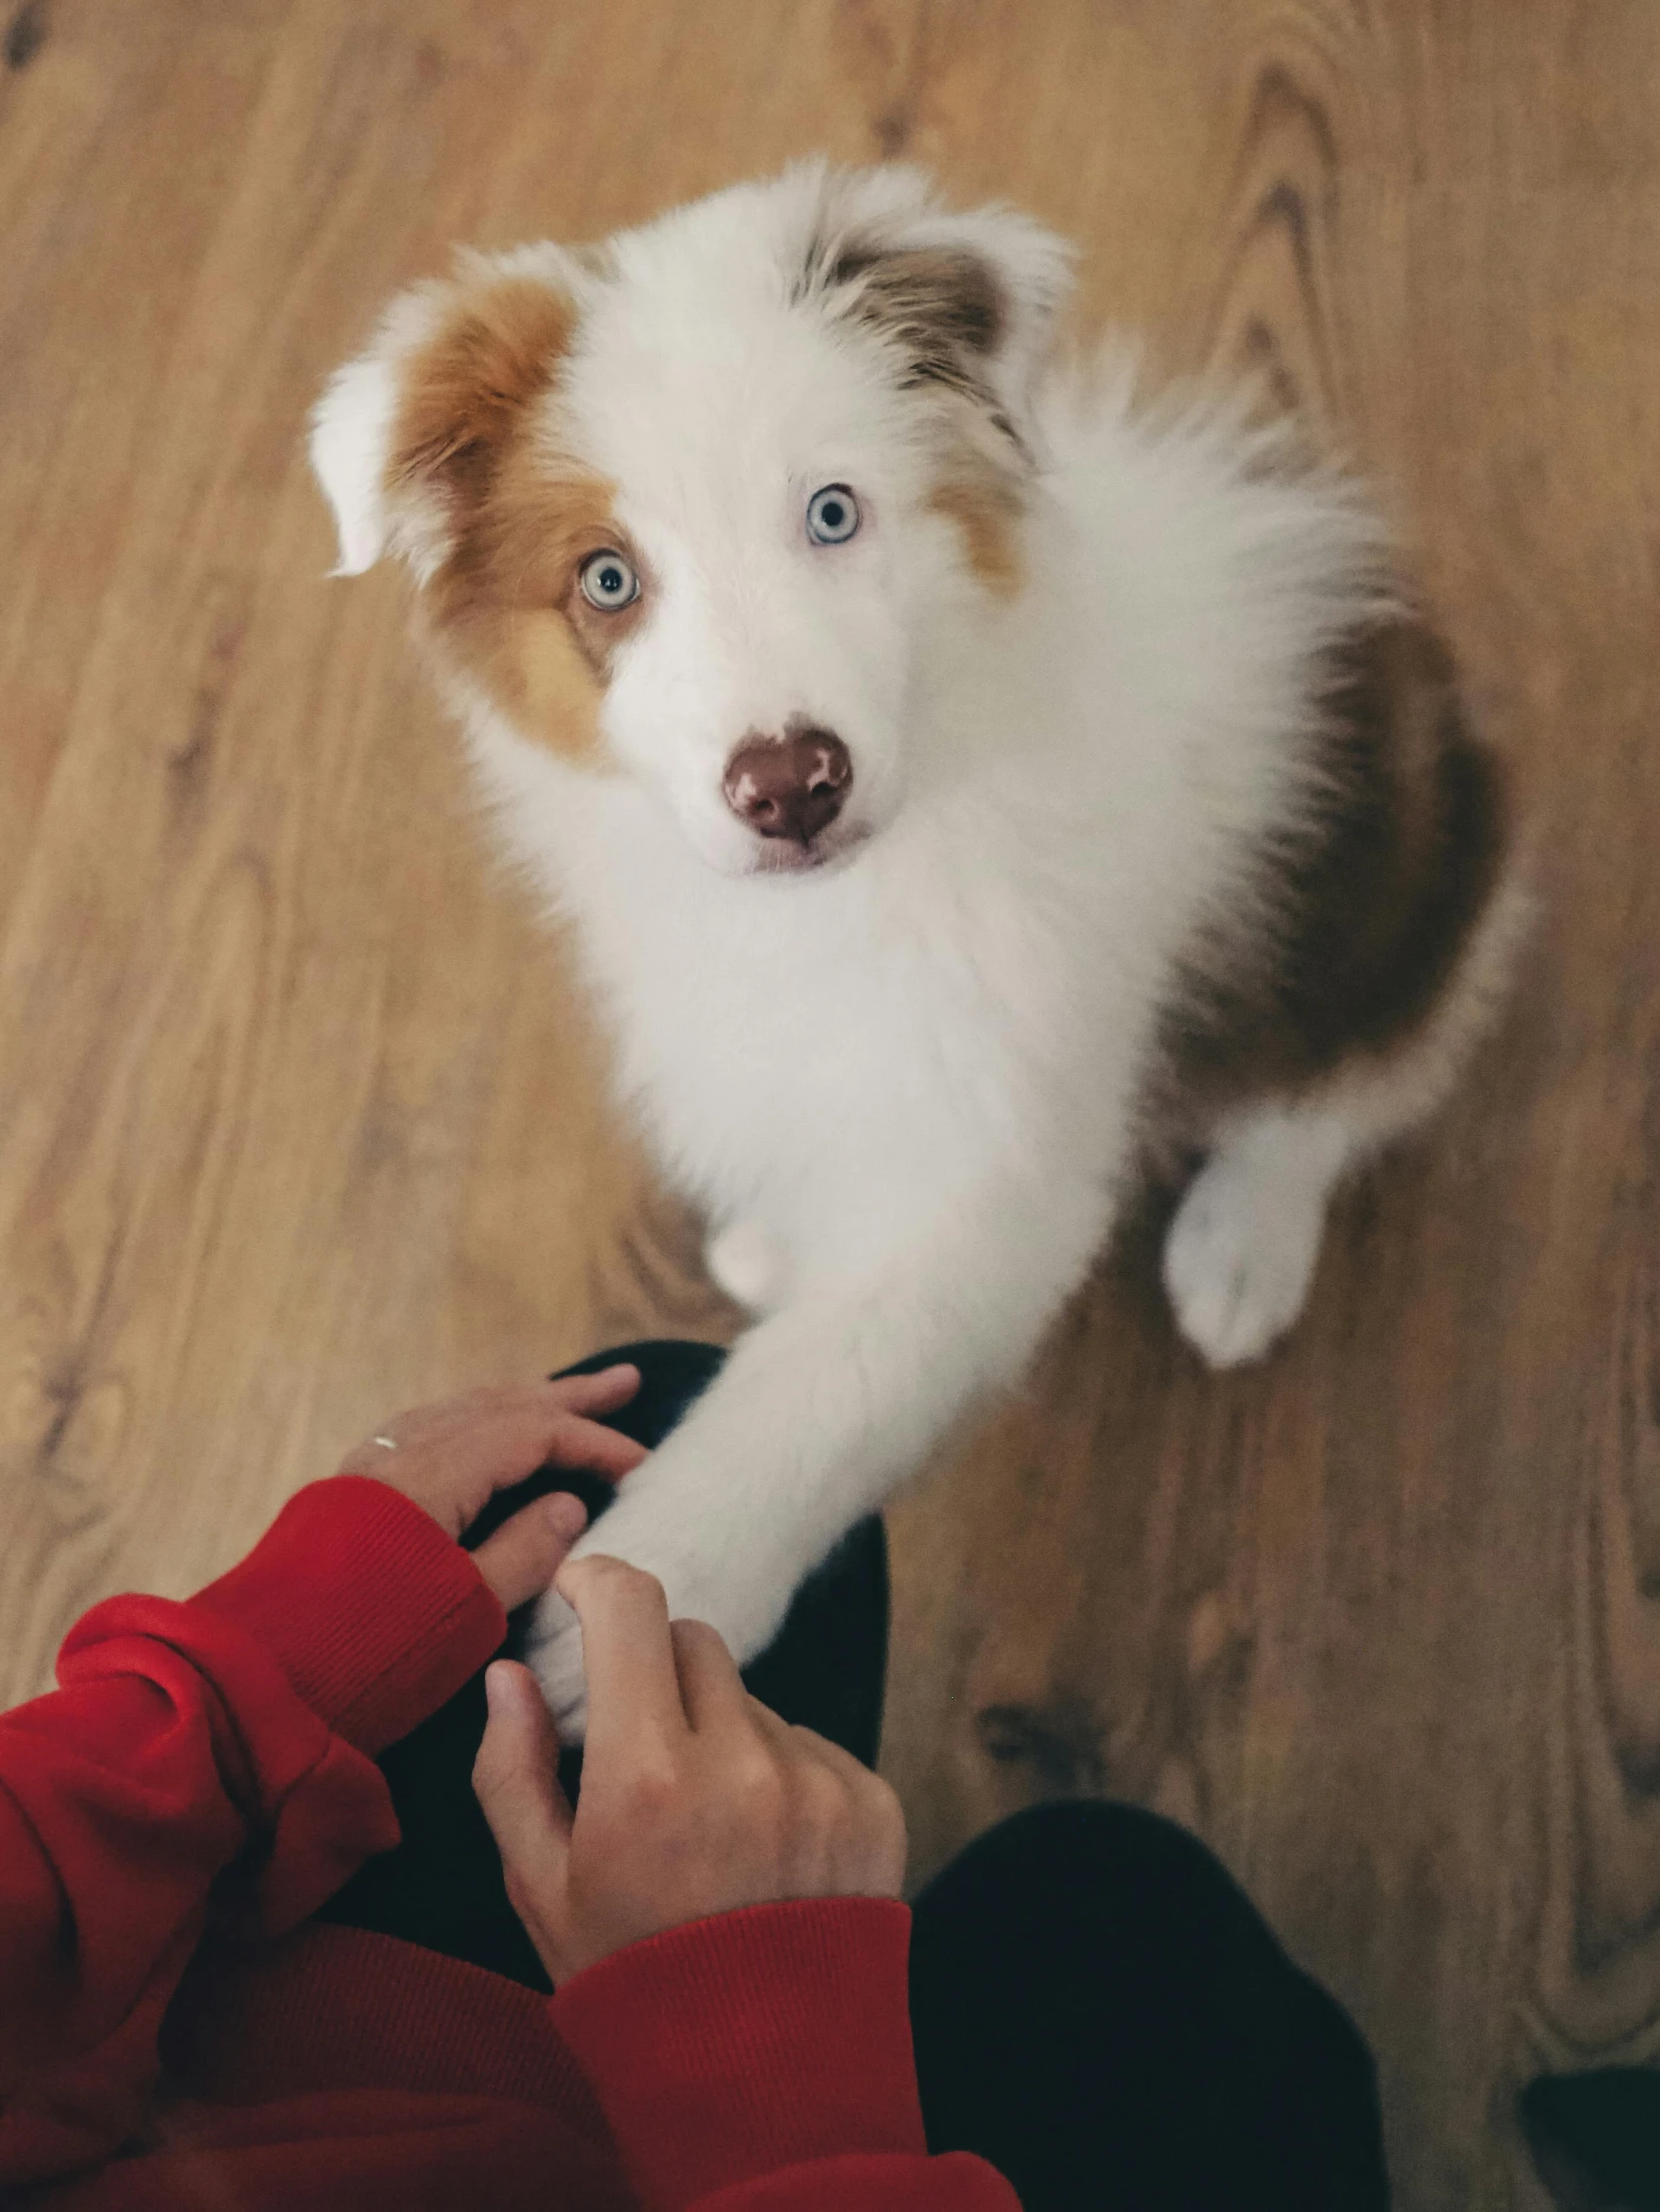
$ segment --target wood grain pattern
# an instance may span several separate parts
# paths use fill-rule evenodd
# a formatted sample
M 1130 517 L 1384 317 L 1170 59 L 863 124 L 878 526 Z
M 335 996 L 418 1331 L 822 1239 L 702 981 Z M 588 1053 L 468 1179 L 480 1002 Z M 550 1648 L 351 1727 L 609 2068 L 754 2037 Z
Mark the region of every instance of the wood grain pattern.
M 650 1185 L 603 1099 L 600 1053 L 560 958 L 475 838 L 452 749 L 407 650 L 394 584 L 325 585 L 329 535 L 298 451 L 305 406 L 393 286 L 441 265 L 451 242 L 590 235 L 806 150 L 922 159 L 959 195 L 1007 194 L 1086 243 L 1081 320 L 1140 327 L 1156 370 L 1251 370 L 1379 478 L 1535 827 L 1545 916 L 1515 1015 L 1451 1116 L 1344 1204 L 1303 1328 L 1261 1372 L 1213 1380 L 1176 1343 L 1153 1286 L 1154 1204 L 1057 1330 L 1027 1392 L 975 1425 L 894 1513 L 898 1627 L 886 1757 L 911 1810 L 919 1875 L 999 1811 L 1069 1789 L 1139 1797 L 1198 1826 L 1379 2048 L 1402 2204 L 1479 2210 L 1539 2202 L 1510 2114 L 1515 2086 L 1538 2066 L 1660 2056 L 1660 998 L 1655 578 L 1660 491 L 1659 11 L 1640 0 L 26 0 L 0 35 L 0 1609 L 4 1694 L 29 1694 L 75 1613 L 123 1584 L 181 1592 L 229 1562 L 287 1494 L 392 1408 L 473 1380 L 521 1374 L 644 1328 L 720 1337 L 733 1319 L 696 1270 L 694 1227 Z

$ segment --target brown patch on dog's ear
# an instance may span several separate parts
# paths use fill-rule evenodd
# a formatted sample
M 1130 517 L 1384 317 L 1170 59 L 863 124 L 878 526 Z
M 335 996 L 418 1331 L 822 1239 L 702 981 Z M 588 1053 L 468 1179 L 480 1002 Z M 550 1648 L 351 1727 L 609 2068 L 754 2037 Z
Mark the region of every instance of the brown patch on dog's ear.
M 849 312 L 905 345 L 914 358 L 914 378 L 951 380 L 965 357 L 990 357 L 1006 328 L 1007 305 L 994 272 L 982 258 L 965 249 L 938 247 L 901 248 L 847 247 L 828 264 L 825 280 L 832 290 L 853 289 Z
M 415 352 L 401 374 L 402 389 L 390 447 L 387 478 L 389 492 L 438 490 L 447 505 L 474 510 L 485 493 L 513 431 L 530 402 L 548 389 L 559 358 L 569 344 L 578 311 L 564 293 L 535 278 L 494 276 L 465 283 L 435 333 Z
M 1019 446 L 1017 434 L 997 400 L 986 369 L 1008 330 L 1009 304 L 997 274 L 984 258 L 968 249 L 944 246 L 896 247 L 850 244 L 819 258 L 817 281 L 843 314 L 873 330 L 900 353 L 905 363 L 902 380 L 908 385 L 935 384 L 965 396 L 985 411 L 1003 434 Z

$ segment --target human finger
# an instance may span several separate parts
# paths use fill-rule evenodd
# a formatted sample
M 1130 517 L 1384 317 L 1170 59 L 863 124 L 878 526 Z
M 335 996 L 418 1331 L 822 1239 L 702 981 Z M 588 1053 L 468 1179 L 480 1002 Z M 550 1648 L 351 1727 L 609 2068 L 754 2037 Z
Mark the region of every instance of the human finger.
M 581 1625 L 588 1696 L 587 1755 L 589 1764 L 623 1754 L 644 1735 L 669 1744 L 686 1735 L 688 1723 L 679 1688 L 665 1592 L 655 1577 L 615 1557 L 592 1553 L 567 1562 L 555 1578 L 555 1587 L 576 1612 Z
M 550 1378 L 549 1386 L 568 1410 L 590 1416 L 599 1416 L 617 1411 L 637 1394 L 641 1380 L 640 1369 L 631 1362 L 619 1362 L 596 1372 Z
M 399 1489 L 431 1512 L 458 1537 L 498 1489 L 512 1486 L 548 1463 L 570 1470 L 583 1469 L 617 1482 L 647 1456 L 642 1445 L 571 1409 L 563 1385 L 544 1382 L 507 1389 L 480 1390 L 395 1417 L 343 1461 L 340 1472 L 371 1475 Z M 615 1399 L 637 1387 L 637 1371 L 625 1366 L 614 1383 L 607 1376 L 570 1378 L 585 1385 L 605 1383 Z
M 452 1441 L 458 1435 L 487 1436 L 502 1426 L 547 1424 L 563 1414 L 600 1418 L 617 1411 L 637 1393 L 640 1380 L 638 1367 L 624 1361 L 599 1373 L 503 1385 L 481 1385 L 398 1412 L 379 1424 L 376 1437 L 390 1437 L 402 1449 Z
M 631 1362 L 620 1362 L 599 1372 L 567 1376 L 542 1377 L 516 1384 L 477 1386 L 394 1416 L 395 1431 L 413 1441 L 434 1442 L 462 1431 L 479 1431 L 493 1422 L 521 1416 L 543 1420 L 562 1412 L 599 1419 L 617 1411 L 638 1392 L 641 1371 Z
M 792 1734 L 792 1726 L 772 1709 L 746 1691 L 749 1718 L 768 1742 L 781 1749 L 787 1747 Z
M 485 1433 L 492 1424 L 526 1414 L 547 1418 L 564 1409 L 564 1403 L 546 1379 L 512 1385 L 480 1385 L 398 1411 L 379 1423 L 371 1442 L 384 1447 L 389 1443 L 401 1451 L 412 1451 L 452 1441 L 457 1435 Z
M 684 1617 L 672 1621 L 670 1633 L 681 1698 L 686 1716 L 694 1732 L 705 1732 L 746 1716 L 751 1701 L 727 1644 L 710 1623 Z
M 473 1768 L 472 1785 L 500 1852 L 509 1898 L 551 1974 L 564 1918 L 572 1814 L 557 1779 L 557 1737 L 539 1689 L 529 1670 L 516 1662 L 496 1661 L 485 1672 L 488 1719 Z
M 544 1463 L 583 1468 L 619 1479 L 647 1456 L 643 1447 L 591 1416 L 615 1410 L 638 1390 L 638 1370 L 626 1364 L 598 1375 L 539 1382 L 496 1391 L 470 1393 L 411 1417 L 411 1442 L 440 1456 L 458 1474 L 473 1478 L 481 1488 L 480 1499 L 523 1478 Z M 391 1431 L 396 1441 L 402 1431 L 402 1420 Z
M 850 1753 L 808 1727 L 786 1721 L 772 1709 L 746 1692 L 750 1720 L 767 1742 L 791 1763 L 802 1762 L 826 1769 L 840 1784 L 858 1789 L 866 1784 L 880 1782 L 871 1769 Z
M 646 1447 L 618 1431 L 577 1413 L 566 1412 L 551 1430 L 540 1460 L 569 1470 L 582 1469 L 618 1482 L 649 1456 Z
M 556 1492 L 531 1503 L 512 1516 L 471 1554 L 473 1563 L 488 1586 L 508 1612 L 545 1592 L 588 1520 L 583 1502 L 566 1492 Z

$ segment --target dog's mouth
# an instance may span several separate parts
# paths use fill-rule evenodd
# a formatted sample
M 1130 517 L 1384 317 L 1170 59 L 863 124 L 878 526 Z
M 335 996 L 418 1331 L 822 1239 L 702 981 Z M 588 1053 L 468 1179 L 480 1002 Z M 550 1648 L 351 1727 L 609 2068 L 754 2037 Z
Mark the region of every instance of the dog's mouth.
M 825 872 L 851 860 L 873 833 L 868 825 L 837 822 L 804 844 L 787 838 L 758 839 L 748 874 L 777 877 L 794 877 Z

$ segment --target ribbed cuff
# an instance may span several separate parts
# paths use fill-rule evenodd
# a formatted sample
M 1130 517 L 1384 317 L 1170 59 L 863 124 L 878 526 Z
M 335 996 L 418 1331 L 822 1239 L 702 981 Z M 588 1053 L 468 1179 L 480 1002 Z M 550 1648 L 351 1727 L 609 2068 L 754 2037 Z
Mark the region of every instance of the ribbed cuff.
M 630 2181 L 646 2212 L 678 2212 L 702 2196 L 785 2167 L 855 2153 L 926 2151 L 908 2014 L 907 1964 L 911 1914 L 904 1905 L 887 1899 L 831 1898 L 755 1907 L 688 1924 L 618 1952 L 571 1979 L 551 2000 L 552 2019 L 599 2096 Z
M 301 1700 L 355 1747 L 373 1756 L 444 1704 L 498 1649 L 507 1633 L 504 1611 L 468 1556 L 428 1513 L 389 1486 L 366 1476 L 342 1475 L 312 1484 L 292 1497 L 250 1555 L 188 1603 L 234 1621 L 271 1651 Z

